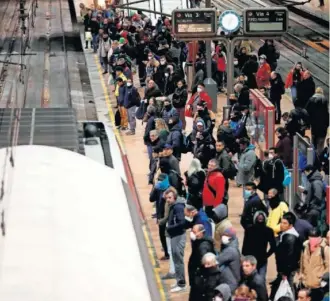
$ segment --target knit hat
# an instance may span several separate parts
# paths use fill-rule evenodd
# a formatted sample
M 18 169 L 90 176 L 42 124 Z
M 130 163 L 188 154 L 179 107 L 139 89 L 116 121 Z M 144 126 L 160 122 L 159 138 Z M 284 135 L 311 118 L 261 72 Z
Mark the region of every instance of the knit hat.
M 199 121 L 195 124 L 198 126 L 204 126 L 203 122 L 201 121 Z
M 122 36 L 119 40 L 119 44 L 125 44 L 126 42 L 125 38 L 123 37 Z
M 223 236 L 226 236 L 232 238 L 236 237 L 236 230 L 233 228 L 232 227 L 225 229 L 225 231 L 223 232 Z

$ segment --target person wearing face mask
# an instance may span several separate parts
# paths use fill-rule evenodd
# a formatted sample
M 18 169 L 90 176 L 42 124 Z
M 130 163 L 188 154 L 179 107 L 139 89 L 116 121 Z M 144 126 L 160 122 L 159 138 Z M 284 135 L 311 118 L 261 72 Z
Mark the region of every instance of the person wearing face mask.
M 258 54 L 259 58 L 261 55 L 265 55 L 267 59 L 266 60 L 269 65 L 271 69 L 271 71 L 274 71 L 276 69 L 277 65 L 277 60 L 279 59 L 280 55 L 279 51 L 275 48 L 274 41 L 269 39 L 267 41 L 266 39 L 264 45 L 259 48 Z
M 273 230 L 266 225 L 267 219 L 267 214 L 263 211 L 258 211 L 254 214 L 253 221 L 253 225 L 245 230 L 242 251 L 242 255 L 246 256 L 251 255 L 255 257 L 257 262 L 256 267 L 258 273 L 263 279 L 265 282 L 267 271 L 268 259 L 275 251 L 276 247 L 276 243 Z
M 243 66 L 241 70 L 242 73 L 246 75 L 248 79 L 247 81 L 247 85 L 249 89 L 254 89 L 258 87 L 257 85 L 256 78 L 256 74 L 258 70 L 259 64 L 258 66 L 257 57 L 254 55 L 249 55 L 249 59 L 248 60 Z
M 270 208 L 269 214 L 267 222 L 267 226 L 273 230 L 275 235 L 273 236 L 278 237 L 280 231 L 280 221 L 282 217 L 285 213 L 289 211 L 288 205 L 278 197 L 278 191 L 275 189 L 270 189 L 267 196 L 268 204 Z
M 253 182 L 249 182 L 245 184 L 244 191 L 244 197 L 245 201 L 243 211 L 242 213 L 240 222 L 245 231 L 246 230 L 253 226 L 254 222 L 254 216 L 257 211 L 262 211 L 266 213 L 268 216 L 268 212 L 267 208 L 256 192 L 257 188 L 256 184 Z
M 194 206 L 187 204 L 186 203 L 185 212 L 184 210 L 185 216 L 185 218 L 187 222 L 187 228 L 191 228 L 195 225 L 200 224 L 204 226 L 205 231 L 205 235 L 211 238 L 213 237 L 212 232 L 212 226 L 210 221 L 202 207 L 198 211 Z
M 173 155 L 181 162 L 182 145 L 183 138 L 182 135 L 181 127 L 179 123 L 179 119 L 170 117 L 168 121 L 169 132 L 170 131 L 166 141 L 166 144 L 168 144 L 172 146 L 173 150 Z
M 221 274 L 221 283 L 225 283 L 229 285 L 231 292 L 234 293 L 237 287 L 241 277 L 240 275 L 241 265 L 240 258 L 240 254 L 237 242 L 236 232 L 234 228 L 230 228 L 225 230 L 222 236 L 221 240 L 222 242 L 221 247 L 222 251 L 218 256 L 218 264 L 220 268 Z
M 168 65 L 167 69 L 166 69 L 164 74 L 165 78 L 164 95 L 170 95 L 174 93 L 176 87 L 175 86 L 175 76 L 173 71 L 173 67 L 172 65 Z
M 173 107 L 172 102 L 169 98 L 165 98 L 164 103 L 163 109 L 161 115 L 162 117 L 160 118 L 164 119 L 167 124 L 169 124 L 169 120 L 171 119 L 173 120 L 174 118 L 177 123 L 179 120 L 179 115 L 176 109 Z
M 220 271 L 217 265 L 216 256 L 212 253 L 206 253 L 202 259 L 202 267 L 196 271 L 194 279 L 194 294 L 190 300 L 203 301 L 212 301 L 214 296 L 214 290 L 219 286 L 220 282 Z M 230 287 L 226 286 L 227 290 L 224 291 L 228 293 L 227 295 L 224 293 L 225 296 L 230 296 Z M 223 291 L 222 286 L 220 291 Z
M 266 60 L 266 56 L 263 54 L 262 54 L 259 59 L 259 66 L 258 70 L 256 74 L 256 79 L 258 88 L 265 87 L 270 87 L 270 79 L 271 69 L 269 65 Z
M 221 141 L 224 143 L 226 151 L 231 153 L 234 154 L 237 152 L 237 144 L 234 135 L 234 131 L 231 127 L 230 125 L 230 121 L 226 120 L 224 120 L 220 125 L 217 131 L 217 141 Z
M 125 134 L 128 135 L 135 135 L 136 124 L 136 120 L 135 115 L 136 109 L 140 104 L 140 97 L 139 93 L 135 87 L 134 87 L 131 79 L 127 79 L 125 92 L 124 101 L 124 107 L 126 108 L 128 117 L 129 128 L 130 130 Z
M 257 189 L 261 190 L 265 194 L 270 190 L 268 189 L 275 188 L 278 192 L 281 199 L 284 189 L 283 183 L 284 179 L 284 166 L 282 161 L 279 156 L 277 148 L 273 147 L 269 149 L 269 159 L 263 163 L 263 174 L 261 178 Z
M 177 88 L 176 88 L 172 97 L 172 101 L 174 108 L 178 111 L 180 120 L 181 120 L 182 124 L 182 128 L 184 131 L 186 127 L 185 112 L 185 106 L 187 101 L 188 95 L 186 83 L 184 79 L 177 81 Z
M 215 124 L 215 114 L 211 111 L 207 109 L 207 104 L 206 102 L 201 100 L 202 101 L 199 101 L 196 108 L 197 108 L 196 115 L 195 113 L 194 119 L 193 130 L 193 134 L 191 135 L 195 136 L 196 126 L 196 121 L 202 119 L 205 125 L 204 130 L 206 133 L 204 134 L 210 133 L 208 134 L 212 135 Z
M 212 101 L 210 97 L 205 90 L 205 85 L 203 84 L 198 84 L 197 88 L 197 92 L 192 95 L 187 103 L 186 108 L 186 113 L 185 113 L 187 117 L 194 117 L 197 111 L 197 105 L 201 100 L 205 102 L 208 109 L 209 110 L 213 109 L 212 108 Z
M 168 65 L 166 60 L 165 56 L 161 56 L 160 59 L 160 64 L 157 68 L 155 73 L 154 74 L 154 79 L 155 81 L 162 93 L 164 93 L 165 85 L 165 70 L 166 70 Z
M 190 234 L 190 236 L 192 247 L 191 254 L 188 263 L 188 271 L 190 287 L 189 301 L 199 300 L 195 298 L 195 292 L 196 288 L 194 279 L 197 271 L 203 266 L 201 262 L 204 255 L 208 253 L 212 253 L 215 254 L 213 239 L 205 234 L 205 227 L 201 224 L 197 224 L 192 227 Z
M 302 64 L 301 62 L 297 62 L 287 75 L 285 83 L 285 89 L 290 89 L 291 91 L 291 97 L 294 104 L 296 102 L 297 94 L 297 89 L 298 83 L 300 83 L 302 81 L 303 77 L 303 69 Z
M 320 279 L 320 275 L 324 275 L 325 273 L 329 271 L 329 257 L 330 249 L 327 245 L 325 239 L 321 237 L 320 232 L 316 229 L 312 229 L 309 233 L 308 239 L 303 245 L 303 252 L 301 260 L 300 279 L 305 287 L 311 290 L 311 296 L 313 301 L 322 301 L 323 297 L 323 290 L 321 286 Z

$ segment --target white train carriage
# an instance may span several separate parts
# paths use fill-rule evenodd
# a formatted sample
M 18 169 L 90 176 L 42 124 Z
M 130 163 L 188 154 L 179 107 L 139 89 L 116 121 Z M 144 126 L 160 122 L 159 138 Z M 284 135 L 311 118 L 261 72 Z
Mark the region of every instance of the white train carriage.
M 29 145 L 15 147 L 15 166 L 5 181 L 5 193 L 3 201 L 0 205 L 4 210 L 6 235 L 0 237 L 0 301 L 70 301 L 74 300 L 85 301 L 124 301 L 132 300 L 139 301 L 160 300 L 159 294 L 142 231 L 140 219 L 125 182 L 115 170 L 77 153 L 53 147 Z M 5 161 L 6 149 L 0 149 L 0 163 Z

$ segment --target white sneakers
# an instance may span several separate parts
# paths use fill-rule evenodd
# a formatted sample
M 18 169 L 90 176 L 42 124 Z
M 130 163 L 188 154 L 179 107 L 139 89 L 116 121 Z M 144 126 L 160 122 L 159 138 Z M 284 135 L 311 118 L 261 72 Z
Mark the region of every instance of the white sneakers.
M 173 293 L 181 292 L 186 290 L 186 286 L 182 287 L 178 286 L 175 282 L 175 284 L 171 285 L 171 289 L 170 292 Z

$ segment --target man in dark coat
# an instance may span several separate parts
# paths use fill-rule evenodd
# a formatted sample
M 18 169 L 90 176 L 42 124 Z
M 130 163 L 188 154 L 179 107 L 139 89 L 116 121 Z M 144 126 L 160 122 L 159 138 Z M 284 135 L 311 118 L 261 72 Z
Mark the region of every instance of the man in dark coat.
M 306 108 L 305 107 L 309 99 L 314 95 L 315 91 L 315 83 L 312 76 L 311 75 L 310 71 L 304 71 L 303 76 L 303 80 L 297 84 L 297 100 L 294 104 L 295 108 L 296 107 Z
M 306 108 L 310 118 L 311 126 L 312 140 L 313 144 L 317 149 L 318 155 L 323 151 L 325 138 L 327 134 L 327 130 L 329 126 L 329 101 L 324 97 L 323 88 L 317 87 L 315 93 L 309 100 L 305 108 Z
M 277 247 L 275 252 L 277 271 L 277 278 L 271 283 L 272 285 L 270 300 L 274 300 L 275 295 L 277 291 L 282 280 L 287 280 L 292 288 L 294 274 L 299 267 L 299 263 L 302 247 L 299 237 L 299 233 L 295 230 L 294 225 L 296 221 L 296 218 L 293 213 L 289 212 L 283 215 L 280 226 L 282 234 L 280 236 L 279 243 Z
M 244 284 L 250 288 L 250 290 L 255 290 L 257 294 L 257 301 L 268 301 L 268 297 L 265 279 L 257 273 L 257 260 L 254 256 L 248 255 L 249 256 L 244 256 L 241 261 L 242 261 L 242 278 L 240 282 L 240 284 Z
M 252 226 L 245 230 L 242 250 L 242 254 L 246 256 L 251 255 L 255 257 L 257 261 L 257 269 L 260 276 L 266 280 L 268 258 L 274 253 L 276 248 L 276 244 L 273 230 L 266 226 L 266 221 L 267 217 L 265 212 L 261 211 L 257 211 L 254 215 L 254 223 Z M 268 246 L 270 247 L 268 251 Z
M 191 287 L 189 299 L 190 301 L 195 300 L 194 295 L 194 279 L 197 271 L 201 268 L 202 264 L 202 259 L 205 254 L 210 253 L 215 254 L 214 244 L 212 238 L 205 234 L 205 227 L 201 224 L 197 224 L 193 226 L 190 236 L 192 243 L 192 251 L 189 259 L 188 266 L 189 282 Z

